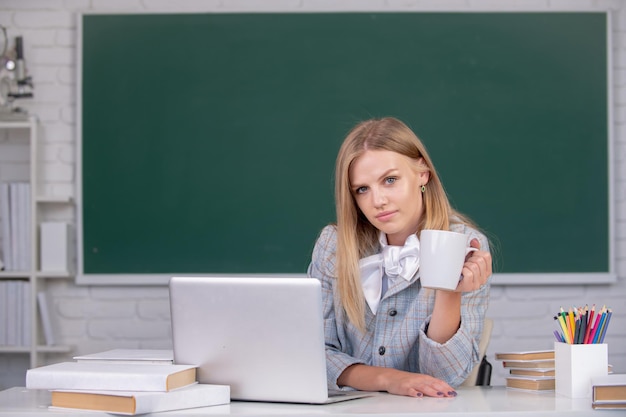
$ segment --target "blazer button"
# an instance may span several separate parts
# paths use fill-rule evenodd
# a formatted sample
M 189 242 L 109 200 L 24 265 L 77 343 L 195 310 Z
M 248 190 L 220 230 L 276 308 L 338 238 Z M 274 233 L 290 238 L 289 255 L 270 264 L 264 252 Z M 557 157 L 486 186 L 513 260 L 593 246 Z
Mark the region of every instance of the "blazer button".
M 389 316 L 393 317 L 397 315 L 397 310 L 395 309 L 391 309 L 391 311 L 390 309 L 388 313 L 389 315 Z
M 380 346 L 378 350 L 378 351 L 381 356 L 385 354 L 386 350 L 384 346 Z

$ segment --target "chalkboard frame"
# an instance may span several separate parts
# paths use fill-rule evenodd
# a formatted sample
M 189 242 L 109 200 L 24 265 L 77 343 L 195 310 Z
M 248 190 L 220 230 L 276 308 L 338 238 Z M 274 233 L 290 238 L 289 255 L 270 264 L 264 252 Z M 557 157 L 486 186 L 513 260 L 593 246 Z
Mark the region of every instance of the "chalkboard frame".
M 614 233 L 615 225 L 614 204 L 613 141 L 613 103 L 611 87 L 612 81 L 611 69 L 612 71 L 611 22 L 609 12 L 606 12 L 607 71 L 607 165 L 608 225 L 608 267 L 606 272 L 568 273 L 495 273 L 493 283 L 497 285 L 540 285 L 563 284 L 604 284 L 616 282 L 615 263 L 615 240 Z M 209 272 L 195 274 L 170 272 L 164 274 L 154 273 L 139 274 L 131 273 L 85 273 L 84 243 L 85 239 L 83 225 L 83 163 L 82 159 L 83 137 L 82 115 L 83 107 L 82 85 L 83 75 L 82 57 L 83 51 L 83 21 L 82 17 L 102 13 L 87 13 L 79 16 L 78 25 L 78 69 L 77 73 L 78 83 L 77 100 L 78 108 L 77 129 L 77 166 L 78 170 L 77 183 L 77 226 L 78 269 L 77 284 L 102 285 L 165 285 L 171 276 L 178 275 L 196 275 L 200 276 L 215 275 L 226 275 L 222 273 L 216 274 Z M 261 273 L 256 275 L 279 275 L 302 276 L 303 272 L 294 271 L 293 273 Z M 236 273 L 227 275 L 249 275 Z M 553 12 L 540 12 L 547 15 Z

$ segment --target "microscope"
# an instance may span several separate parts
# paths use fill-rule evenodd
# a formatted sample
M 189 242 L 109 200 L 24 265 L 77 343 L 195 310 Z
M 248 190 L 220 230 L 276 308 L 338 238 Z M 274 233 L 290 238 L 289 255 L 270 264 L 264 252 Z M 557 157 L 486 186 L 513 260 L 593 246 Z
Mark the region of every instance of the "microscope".
M 15 38 L 15 46 L 13 50 L 8 50 L 8 38 L 6 32 L 6 28 L 2 27 L 2 32 L 4 36 L 4 46 L 0 60 L 0 120 L 25 120 L 29 117 L 27 111 L 15 106 L 15 100 L 33 97 L 33 89 L 32 78 L 27 74 L 23 50 L 23 38 L 19 36 Z

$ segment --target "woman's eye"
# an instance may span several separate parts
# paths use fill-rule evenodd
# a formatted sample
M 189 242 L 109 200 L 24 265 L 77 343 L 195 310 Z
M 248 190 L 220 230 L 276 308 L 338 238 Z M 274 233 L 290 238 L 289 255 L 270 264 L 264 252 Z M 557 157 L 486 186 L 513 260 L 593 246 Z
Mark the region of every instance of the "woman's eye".
M 366 193 L 367 187 L 363 186 L 364 187 L 360 187 L 355 190 L 355 193 L 358 194 L 363 194 L 365 191 Z
M 394 182 L 398 179 L 395 177 L 389 177 L 385 179 L 385 183 L 387 184 L 391 184 L 396 183 Z

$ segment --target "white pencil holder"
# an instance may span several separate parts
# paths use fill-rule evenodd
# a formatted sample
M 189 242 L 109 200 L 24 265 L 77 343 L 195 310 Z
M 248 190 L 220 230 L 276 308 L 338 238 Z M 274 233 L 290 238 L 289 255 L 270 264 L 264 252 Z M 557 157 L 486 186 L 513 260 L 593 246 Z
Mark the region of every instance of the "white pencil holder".
M 555 342 L 555 393 L 572 398 L 591 398 L 591 378 L 598 376 L 603 376 L 608 374 L 608 349 L 607 344 L 571 344 Z

